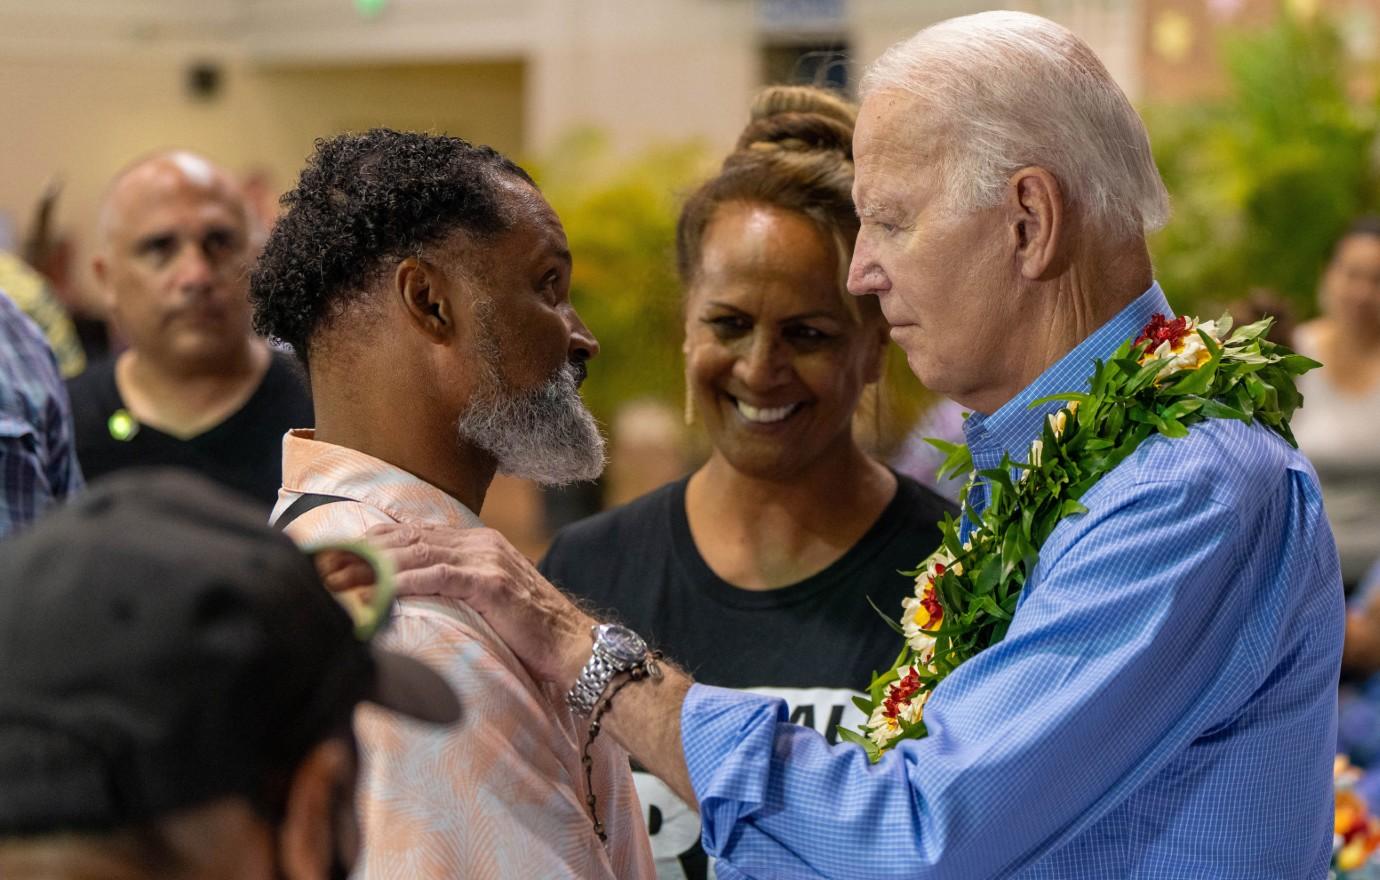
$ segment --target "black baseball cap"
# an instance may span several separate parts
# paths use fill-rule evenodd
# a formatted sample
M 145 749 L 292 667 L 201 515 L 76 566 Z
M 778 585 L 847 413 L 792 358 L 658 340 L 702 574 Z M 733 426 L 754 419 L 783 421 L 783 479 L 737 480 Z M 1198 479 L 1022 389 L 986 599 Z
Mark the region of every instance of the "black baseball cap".
M 118 829 L 225 796 L 241 795 L 258 804 L 266 778 L 291 771 L 312 746 L 346 728 L 355 705 L 366 700 L 424 722 L 453 724 L 461 715 L 456 695 L 439 675 L 417 660 L 380 650 L 359 638 L 352 618 L 324 587 L 311 557 L 264 523 L 261 511 L 199 476 L 171 470 L 133 470 L 110 477 L 25 531 L 0 542 L 0 836 Z

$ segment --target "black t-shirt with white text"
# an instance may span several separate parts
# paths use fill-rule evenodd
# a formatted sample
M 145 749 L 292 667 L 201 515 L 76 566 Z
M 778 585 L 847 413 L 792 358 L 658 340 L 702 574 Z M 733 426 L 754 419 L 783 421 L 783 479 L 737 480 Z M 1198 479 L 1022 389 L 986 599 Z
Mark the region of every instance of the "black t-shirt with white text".
M 704 684 L 748 690 L 786 700 L 793 722 L 812 727 L 834 742 L 838 726 L 858 727 L 864 719 L 851 700 L 868 685 L 874 672 L 890 667 L 899 648 L 899 638 L 867 600 L 891 617 L 899 616 L 901 599 L 913 593 L 913 580 L 900 572 L 914 570 L 939 544 L 938 522 L 955 507 L 908 477 L 898 475 L 898 492 L 866 534 L 836 562 L 799 583 L 772 590 L 747 590 L 729 584 L 712 571 L 694 544 L 685 510 L 686 479 L 668 484 L 624 506 L 571 525 L 558 533 L 540 567 L 549 580 L 631 627 Z M 660 878 L 699 880 L 714 876 L 701 846 L 698 817 L 657 779 L 634 768 Z

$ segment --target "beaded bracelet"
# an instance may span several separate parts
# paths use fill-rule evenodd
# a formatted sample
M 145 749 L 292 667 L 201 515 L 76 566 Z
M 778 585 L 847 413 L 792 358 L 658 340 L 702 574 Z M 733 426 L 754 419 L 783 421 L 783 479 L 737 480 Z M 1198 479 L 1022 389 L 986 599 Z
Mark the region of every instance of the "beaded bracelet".
M 643 663 L 629 669 L 625 678 L 615 686 L 599 704 L 593 714 L 582 755 L 586 785 L 586 801 L 595 832 L 601 841 L 607 844 L 608 836 L 597 814 L 597 800 L 593 789 L 592 776 L 593 761 L 590 752 L 591 747 L 601 728 L 601 718 L 608 711 L 615 696 L 630 683 L 648 678 L 660 678 L 660 671 L 656 664 L 663 655 L 658 651 L 652 651 Z

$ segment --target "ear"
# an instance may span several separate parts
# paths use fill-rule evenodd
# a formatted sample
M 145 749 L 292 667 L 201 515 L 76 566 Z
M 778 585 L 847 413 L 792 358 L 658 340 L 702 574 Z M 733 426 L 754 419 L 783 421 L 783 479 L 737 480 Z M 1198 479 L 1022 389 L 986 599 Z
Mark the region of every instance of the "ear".
M 114 308 L 114 295 L 110 278 L 110 263 L 103 251 L 97 253 L 92 259 L 91 265 L 94 278 L 97 284 L 98 293 L 105 315 L 112 315 Z
M 393 291 L 410 323 L 437 344 L 446 342 L 454 334 L 456 327 L 453 304 L 448 295 L 450 288 L 446 274 L 435 264 L 417 257 L 407 257 L 398 264 L 393 274 Z
M 352 829 L 339 828 L 340 802 L 343 797 L 348 800 L 346 815 L 354 822 L 355 761 L 348 744 L 340 738 L 333 738 L 316 745 L 302 761 L 294 773 L 278 841 L 280 862 L 286 880 L 319 880 L 329 875 L 341 842 L 336 835 L 348 835 L 352 846 L 358 841 Z M 353 863 L 355 852 L 348 852 L 347 860 Z
M 1064 271 L 1066 205 L 1057 179 L 1045 169 L 1031 166 L 1017 171 L 1009 180 L 1007 206 L 1017 268 L 1027 280 L 1045 280 Z

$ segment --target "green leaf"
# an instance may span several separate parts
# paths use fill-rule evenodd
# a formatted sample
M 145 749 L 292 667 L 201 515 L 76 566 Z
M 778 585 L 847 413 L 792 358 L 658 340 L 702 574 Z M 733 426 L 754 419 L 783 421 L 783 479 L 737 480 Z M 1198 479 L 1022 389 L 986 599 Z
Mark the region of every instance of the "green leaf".
M 1234 323 L 1234 319 L 1229 311 L 1224 311 L 1220 317 L 1215 322 L 1218 338 L 1227 339 L 1230 337 Z
M 1096 360 L 1092 379 L 1090 383 L 1091 397 L 1100 400 L 1107 390 L 1108 375 L 1105 365 L 1101 360 Z
M 1167 437 L 1174 438 L 1181 438 L 1188 435 L 1188 430 L 1179 420 L 1170 418 L 1161 418 L 1159 426 L 1159 431 Z
M 1072 498 L 1063 502 L 1060 508 L 1059 515 L 1060 518 L 1071 516 L 1084 514 L 1088 512 L 1088 508 Z
M 1302 355 L 1290 353 L 1281 358 L 1280 362 L 1291 375 L 1301 375 L 1309 371 L 1322 367 L 1322 363 Z
M 1195 412 L 1201 409 L 1203 404 L 1201 399 L 1195 398 L 1189 398 L 1177 401 L 1165 410 L 1163 414 L 1164 418 L 1169 419 L 1178 419 Z
M 990 557 L 985 560 L 974 579 L 974 591 L 976 595 L 990 594 L 1002 578 L 1001 561 Z
M 888 625 L 894 631 L 899 635 L 904 636 L 904 630 L 901 624 L 900 624 L 880 609 L 873 600 L 871 595 L 864 596 L 872 608 Z
M 1196 369 L 1189 371 L 1167 388 L 1166 391 L 1171 394 L 1200 395 L 1207 391 L 1216 375 L 1219 360 L 1213 359 Z
M 985 611 L 1001 620 L 1009 621 L 1013 618 L 1012 614 L 1000 606 L 989 596 L 982 596 L 977 600 L 977 604 Z
M 1229 342 L 1235 343 L 1243 341 L 1256 339 L 1265 335 L 1274 323 L 1275 319 L 1267 316 L 1253 323 L 1239 328 L 1228 338 Z
M 951 455 L 955 452 L 964 447 L 964 444 L 947 441 L 940 438 L 930 437 L 926 437 L 922 440 L 942 452 L 947 456 Z
M 1170 360 L 1167 358 L 1153 360 L 1138 369 L 1128 384 L 1129 393 L 1134 394 L 1151 385 L 1163 370 L 1164 366 Z
M 1083 393 L 1068 392 L 1064 393 L 1046 396 L 1033 401 L 1027 405 L 1027 409 L 1033 409 L 1046 404 L 1054 402 L 1077 402 L 1081 407 L 1087 405 L 1092 399 L 1094 395 Z
M 837 734 L 842 741 L 861 746 L 866 752 L 870 762 L 876 763 L 880 760 L 881 752 L 877 746 L 863 734 L 843 727 L 837 727 Z
M 1003 580 L 1008 579 L 1021 561 L 1022 555 L 1018 539 L 1018 532 L 1014 529 L 1009 529 L 1003 537 L 1001 552 L 1002 569 L 1001 574 Z
M 1201 414 L 1208 418 L 1220 418 L 1233 419 L 1249 423 L 1251 418 L 1238 409 L 1227 404 L 1210 399 L 1199 398 L 1202 402 Z

